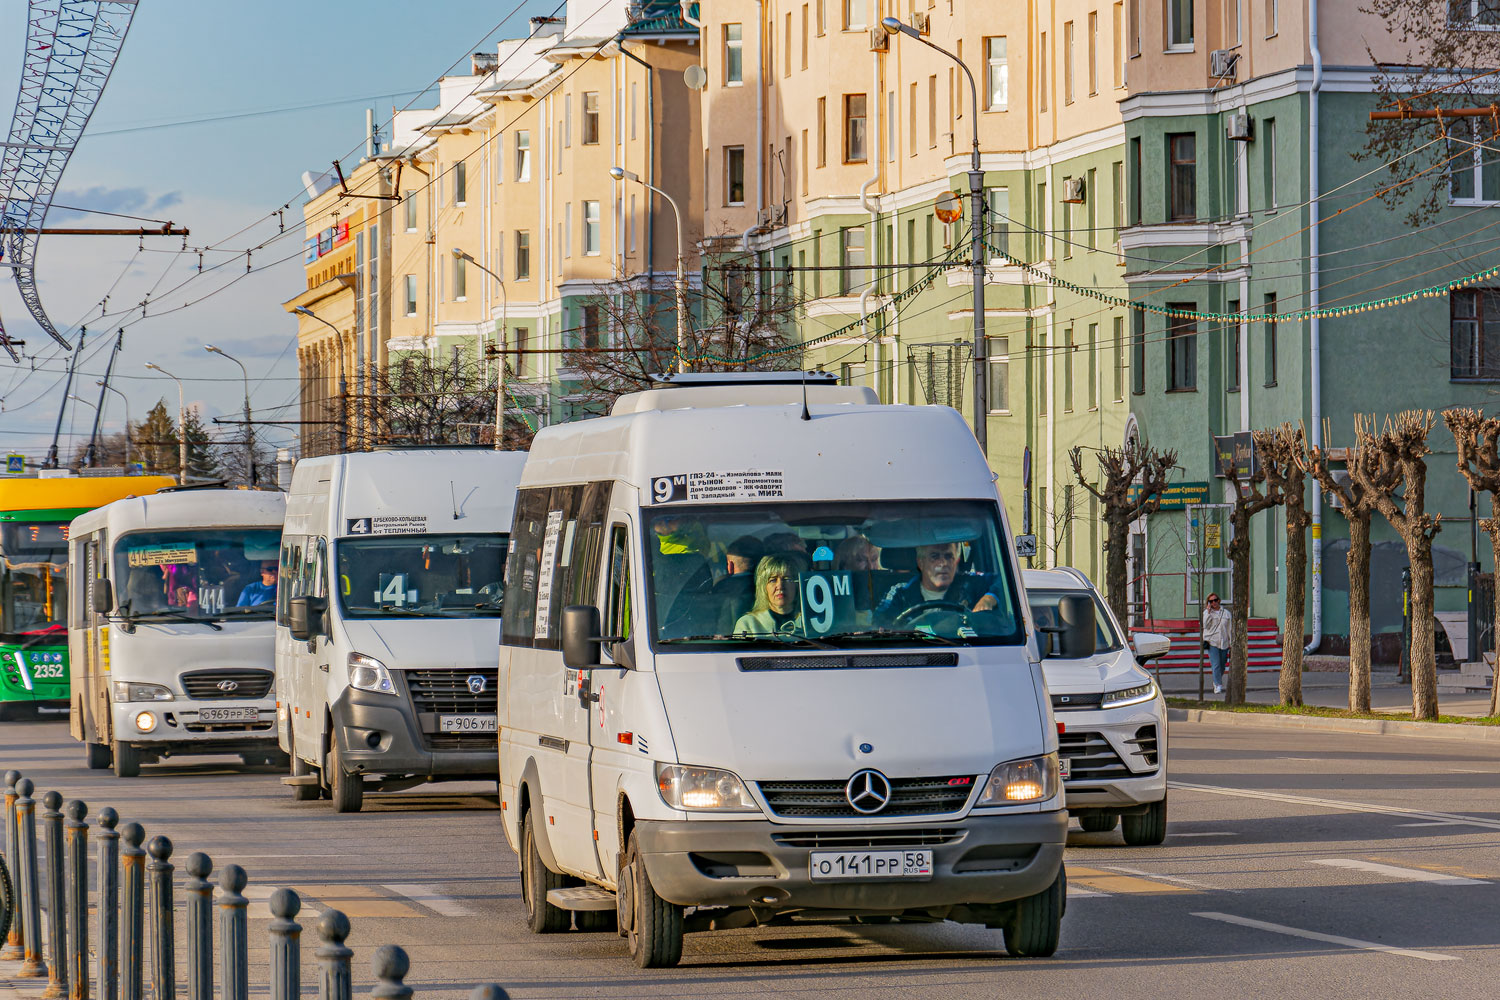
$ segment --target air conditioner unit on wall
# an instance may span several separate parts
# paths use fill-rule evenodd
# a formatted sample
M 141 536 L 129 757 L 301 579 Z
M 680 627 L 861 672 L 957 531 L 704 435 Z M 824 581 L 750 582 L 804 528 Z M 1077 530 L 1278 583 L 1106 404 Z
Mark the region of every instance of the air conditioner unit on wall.
M 1084 178 L 1069 178 L 1064 180 L 1062 202 L 1072 204 L 1084 204 L 1086 194 Z
M 1252 119 L 1247 113 L 1234 113 L 1229 116 L 1226 122 L 1226 135 L 1229 140 L 1248 141 L 1252 138 Z
M 869 29 L 869 51 L 882 52 L 888 51 L 889 41 L 889 36 L 887 31 L 883 26 L 877 25 Z
M 1210 75 L 1214 78 L 1220 80 L 1232 80 L 1236 77 L 1239 52 L 1228 49 L 1212 50 L 1210 54 Z
M 925 36 L 930 34 L 930 15 L 924 12 L 913 12 L 911 15 L 911 26 L 921 35 Z

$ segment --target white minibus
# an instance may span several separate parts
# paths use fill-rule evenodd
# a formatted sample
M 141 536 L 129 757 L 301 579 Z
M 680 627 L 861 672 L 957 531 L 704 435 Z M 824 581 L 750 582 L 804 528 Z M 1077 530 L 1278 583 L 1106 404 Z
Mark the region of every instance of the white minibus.
M 155 494 L 118 500 L 75 518 L 69 536 L 71 700 L 71 735 L 84 743 L 89 768 L 112 768 L 119 777 L 137 776 L 141 765 L 174 755 L 239 754 L 247 765 L 279 762 L 274 729 L 273 637 L 278 551 L 286 498 L 281 493 L 217 488 L 167 488 Z
M 329 796 L 337 812 L 359 811 L 365 790 L 392 791 L 431 781 L 496 779 L 496 662 L 504 567 L 514 499 L 525 453 L 453 448 L 389 450 L 303 459 L 294 469 L 281 550 L 282 587 L 276 627 L 278 737 L 291 759 L 291 776 L 284 779 L 299 802 Z
M 501 802 L 504 831 L 519 855 L 527 925 L 538 933 L 578 928 L 618 928 L 638 966 L 668 966 L 680 961 L 684 932 L 798 917 L 969 922 L 1002 929 L 1005 948 L 1020 956 L 1054 952 L 1066 895 L 1062 861 L 1067 821 L 1058 769 L 1058 739 L 1005 514 L 991 471 L 959 414 L 950 408 L 880 405 L 872 392 L 801 374 L 660 376 L 656 387 L 619 398 L 608 417 L 546 427 L 535 439 L 516 501 L 500 654 Z M 1092 640 L 1092 607 L 1071 601 L 1061 646 Z

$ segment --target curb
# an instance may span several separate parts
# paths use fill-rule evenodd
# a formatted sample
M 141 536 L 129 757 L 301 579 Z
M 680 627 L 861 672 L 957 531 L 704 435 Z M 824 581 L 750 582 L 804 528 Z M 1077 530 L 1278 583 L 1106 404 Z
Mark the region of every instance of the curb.
M 1207 723 L 1251 728 L 1300 730 L 1424 737 L 1422 738 L 1500 743 L 1500 726 L 1468 726 L 1461 724 L 1379 720 L 1327 718 L 1312 716 L 1278 715 L 1194 709 L 1169 708 L 1167 714 L 1169 721 Z

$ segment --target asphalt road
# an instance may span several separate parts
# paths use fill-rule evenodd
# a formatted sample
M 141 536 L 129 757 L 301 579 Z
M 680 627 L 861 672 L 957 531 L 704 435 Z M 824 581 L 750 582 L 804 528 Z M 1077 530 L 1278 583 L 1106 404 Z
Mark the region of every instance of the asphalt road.
M 1129 849 L 1113 834 L 1072 834 L 1067 857 L 1070 897 L 1059 954 L 1048 961 L 1005 958 L 998 932 L 952 924 L 859 926 L 843 921 L 689 935 L 681 968 L 638 971 L 615 934 L 531 935 L 524 930 L 515 861 L 498 830 L 494 787 L 478 784 L 366 797 L 366 812 L 336 817 L 326 803 L 296 803 L 270 770 L 248 772 L 205 757 L 148 767 L 133 781 L 88 771 L 63 722 L 8 722 L 0 726 L 0 768 L 17 767 L 38 784 L 87 801 L 91 819 L 104 804 L 174 840 L 179 868 L 192 850 L 244 866 L 251 875 L 253 982 L 264 987 L 266 899 L 275 887 L 294 887 L 304 896 L 304 984 L 317 982 L 311 914 L 332 905 L 352 917 L 356 996 L 370 988 L 369 953 L 381 943 L 400 943 L 413 957 L 408 983 L 422 994 L 457 996 L 477 982 L 498 981 L 516 997 L 993 997 L 1282 997 L 1491 996 L 1500 973 L 1500 753 L 1493 744 L 1175 724 L 1171 733 L 1173 783 L 1168 844 L 1158 849 Z

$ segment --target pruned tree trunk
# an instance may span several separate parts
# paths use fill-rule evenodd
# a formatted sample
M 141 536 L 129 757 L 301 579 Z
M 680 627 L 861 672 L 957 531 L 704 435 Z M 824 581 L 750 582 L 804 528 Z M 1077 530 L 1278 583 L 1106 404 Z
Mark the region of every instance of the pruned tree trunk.
M 1282 642 L 1282 666 L 1278 682 L 1279 701 L 1282 705 L 1299 706 L 1303 704 L 1302 679 L 1307 555 L 1305 533 L 1310 518 L 1305 509 L 1303 494 L 1298 488 L 1286 492 L 1286 585 L 1285 608 Z
M 1371 525 L 1369 511 L 1349 516 L 1350 548 L 1346 559 L 1349 579 L 1349 710 L 1368 714 L 1370 710 L 1371 661 L 1370 584 L 1370 537 Z
M 1437 717 L 1436 669 L 1433 624 L 1434 598 L 1434 579 L 1431 538 L 1423 531 L 1407 539 L 1411 576 L 1411 677 L 1414 720 L 1431 720 Z
M 1072 470 L 1078 483 L 1101 504 L 1106 528 L 1106 598 L 1114 615 L 1125 629 L 1129 630 L 1128 559 L 1130 527 L 1137 519 L 1160 510 L 1160 498 L 1167 486 L 1169 473 L 1176 468 L 1176 451 L 1158 451 L 1141 438 L 1133 438 L 1118 448 L 1105 447 L 1095 450 L 1101 480 L 1097 487 L 1084 472 L 1081 447 L 1074 447 L 1069 454 Z
M 1247 691 L 1247 667 L 1250 576 L 1249 510 L 1242 505 L 1235 505 L 1230 516 L 1233 535 L 1227 550 L 1231 563 L 1231 583 L 1233 598 L 1231 610 L 1232 628 L 1231 652 L 1225 690 L 1225 704 L 1230 705 L 1244 704 Z
M 1489 535 L 1492 545 L 1492 567 L 1497 568 L 1493 574 L 1495 582 L 1492 587 L 1494 606 L 1492 628 L 1492 639 L 1500 627 L 1500 494 L 1492 494 L 1492 517 L 1481 520 L 1480 526 Z M 1493 654 L 1496 666 L 1492 669 L 1491 692 L 1489 715 L 1493 716 L 1500 715 L 1500 640 L 1493 643 L 1494 647 Z M 1477 646 L 1478 636 L 1473 636 L 1469 641 Z
M 1117 517 L 1106 517 L 1105 563 L 1105 580 L 1107 601 L 1116 618 L 1124 628 L 1129 629 L 1128 574 L 1128 556 L 1129 522 Z

